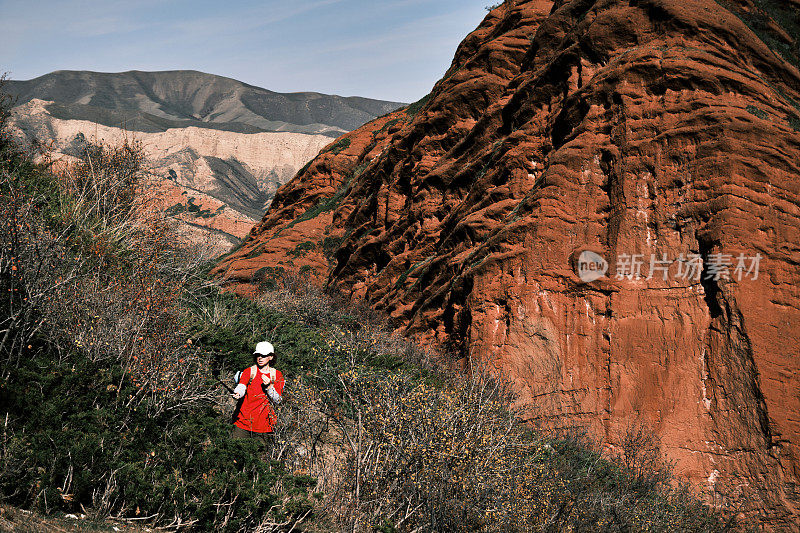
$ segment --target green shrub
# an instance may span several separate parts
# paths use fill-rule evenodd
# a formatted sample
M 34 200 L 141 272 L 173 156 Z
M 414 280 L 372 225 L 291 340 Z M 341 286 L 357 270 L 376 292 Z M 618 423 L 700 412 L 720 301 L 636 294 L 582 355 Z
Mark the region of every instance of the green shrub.
M 355 365 L 327 383 L 322 398 L 325 413 L 337 408 L 346 418 L 340 427 L 350 435 L 340 444 L 348 459 L 341 500 L 340 527 L 359 530 L 374 528 L 386 530 L 465 531 L 727 531 L 729 526 L 724 518 L 689 495 L 685 490 L 671 488 L 669 471 L 658 449 L 635 434 L 628 441 L 630 455 L 617 462 L 602 458 L 585 439 L 553 438 L 528 430 L 508 407 L 511 398 L 505 385 L 485 376 L 458 380 L 431 380 L 404 369 L 384 370 Z
M 349 137 L 345 137 L 331 144 L 325 151 L 330 152 L 337 155 L 344 150 L 349 147 L 351 143 L 351 139 Z
M 773 24 L 777 25 L 787 34 L 791 36 L 796 40 L 800 32 L 800 13 L 789 3 L 778 0 L 755 0 L 752 8 L 744 9 L 738 4 L 727 0 L 717 0 L 717 2 L 737 16 L 766 44 L 774 51 L 789 62 L 800 68 L 800 51 L 796 46 L 786 42 L 783 37 L 774 29 Z
M 373 134 L 378 134 L 391 128 L 397 124 L 404 121 L 405 120 L 401 117 L 397 117 L 399 118 L 392 119 L 388 121 L 378 130 L 373 132 Z
M 349 190 L 349 181 L 339 187 L 332 197 L 318 199 L 316 203 L 302 214 L 289 223 L 288 227 L 292 227 L 298 223 L 313 219 L 323 213 L 331 211 L 337 208 L 341 203 L 343 199 L 347 194 Z
M 222 208 L 218 209 L 216 213 L 212 213 L 209 209 L 204 209 L 199 205 L 195 204 L 195 198 L 189 197 L 186 205 L 179 203 L 172 206 L 165 212 L 169 216 L 175 216 L 182 213 L 189 213 L 196 217 L 205 218 L 210 218 L 219 213 Z
M 328 262 L 329 264 L 333 264 L 335 260 L 335 256 L 336 252 L 345 240 L 344 236 L 335 237 L 331 236 L 326 236 L 322 242 L 322 246 L 323 254 Z
M 768 118 L 768 114 L 764 111 L 752 105 L 748 105 L 746 108 L 747 111 L 753 115 L 763 120 L 765 120 Z
M 289 255 L 296 257 L 301 257 L 306 255 L 310 251 L 315 250 L 316 246 L 313 242 L 309 241 L 305 241 L 296 245 L 294 249 L 288 252 Z
M 32 358 L 14 370 L 2 391 L 0 402 L 11 415 L 7 427 L 6 446 L 14 451 L 3 456 L 4 466 L 0 475 L 0 491 L 10 503 L 26 507 L 36 507 L 48 513 L 55 511 L 73 512 L 86 505 L 101 514 L 119 514 L 132 517 L 156 515 L 169 520 L 180 518 L 185 522 L 195 521 L 203 529 L 218 527 L 224 522 L 231 531 L 254 526 L 278 498 L 272 492 L 275 481 L 284 474 L 279 465 L 265 461 L 254 443 L 233 441 L 228 438 L 230 426 L 222 421 L 217 411 L 209 407 L 175 413 L 166 411 L 154 417 L 144 408 L 127 408 L 139 390 L 119 367 L 111 368 L 76 355 L 70 362 L 55 363 L 43 356 Z
M 192 303 L 214 293 L 194 276 L 197 266 L 180 250 L 173 248 L 169 230 L 145 209 L 147 197 L 141 195 L 140 154 L 136 146 L 87 145 L 84 159 L 56 176 L 30 160 L 0 127 L 0 288 L 10 297 L 0 300 L 0 326 L 9 332 L 0 339 L 0 409 L 4 416 L 0 500 L 47 513 L 86 509 L 96 517 L 141 518 L 151 525 L 232 531 L 275 527 L 274 514 L 281 513 L 290 528 L 300 522 L 301 498 L 307 498 L 312 481 L 306 476 L 292 482 L 291 498 L 281 492 L 284 479 L 295 479 L 253 443 L 230 440 L 230 422 L 219 402 L 220 393 L 210 370 L 213 353 L 192 344 Z M 235 343 L 230 330 L 208 321 L 206 335 L 228 345 Z M 302 333 L 291 332 L 293 342 L 302 343 Z M 253 349 L 238 342 L 246 354 Z
M 408 116 L 413 118 L 421 111 L 428 102 L 432 95 L 428 94 L 416 102 L 413 103 L 408 106 L 405 111 Z
M 721 514 L 706 507 L 684 488 L 673 489 L 670 468 L 648 428 L 633 425 L 621 437 L 622 456 L 613 460 L 602 457 L 590 440 L 574 435 L 550 436 L 528 429 L 508 407 L 513 398 L 507 386 L 475 370 L 474 378 L 456 378 L 439 373 L 407 340 L 394 339 L 390 329 L 357 312 L 334 308 L 330 298 L 296 280 L 286 280 L 274 290 L 261 295 L 256 305 L 291 320 L 293 329 L 311 328 L 319 334 L 306 346 L 309 352 L 292 376 L 292 402 L 280 414 L 294 429 L 289 440 L 301 450 L 317 450 L 316 456 L 303 455 L 302 463 L 316 479 L 334 479 L 321 503 L 332 522 L 330 529 L 398 531 L 422 530 L 431 531 L 726 531 L 731 526 Z

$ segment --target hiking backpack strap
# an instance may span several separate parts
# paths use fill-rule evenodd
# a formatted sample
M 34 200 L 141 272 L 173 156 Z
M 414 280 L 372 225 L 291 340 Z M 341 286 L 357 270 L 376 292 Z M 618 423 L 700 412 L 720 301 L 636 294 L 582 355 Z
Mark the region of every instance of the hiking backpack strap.
M 246 394 L 246 390 L 252 382 L 256 375 L 257 371 L 257 367 L 255 365 L 250 368 L 250 375 L 248 383 L 242 396 L 238 399 L 235 407 L 231 416 L 231 423 L 236 423 Z M 237 382 L 236 388 L 244 385 L 239 382 L 243 373 L 244 372 L 237 372 L 235 378 L 236 384 Z

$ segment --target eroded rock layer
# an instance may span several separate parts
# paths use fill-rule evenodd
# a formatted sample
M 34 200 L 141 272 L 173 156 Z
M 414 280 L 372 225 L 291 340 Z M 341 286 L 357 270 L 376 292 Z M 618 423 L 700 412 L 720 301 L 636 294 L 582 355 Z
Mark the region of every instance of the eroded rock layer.
M 275 269 L 314 271 L 330 288 L 367 301 L 396 318 L 406 332 L 454 347 L 466 361 L 491 361 L 514 380 L 531 419 L 545 425 L 587 427 L 613 450 L 629 423 L 643 423 L 655 430 L 680 473 L 709 494 L 723 491 L 773 530 L 800 531 L 800 283 L 800 75 L 793 57 L 771 47 L 747 25 L 753 16 L 796 50 L 797 40 L 761 7 L 771 2 L 692 0 L 577 0 L 556 2 L 519 0 L 502 3 L 460 46 L 450 69 L 425 101 L 367 125 L 343 138 L 277 193 L 271 209 L 249 235 L 243 247 L 220 263 L 217 272 L 246 294 Z M 607 274 L 587 283 L 579 260 L 586 249 L 608 261 Z
M 82 120 L 64 120 L 54 117 L 49 110 L 53 103 L 34 99 L 11 110 L 10 125 L 23 143 L 45 142 L 50 150 L 49 157 L 58 160 L 69 160 L 81 154 L 87 142 L 97 142 L 117 145 L 124 141 L 140 143 L 147 160 L 147 168 L 157 184 L 158 192 L 150 191 L 156 200 L 154 207 L 164 211 L 174 220 L 185 243 L 196 246 L 211 258 L 225 253 L 241 241 L 269 204 L 278 187 L 290 180 L 299 169 L 332 140 L 328 136 L 283 132 L 240 133 L 196 127 L 174 128 L 161 132 L 132 132 L 121 128 L 105 126 Z

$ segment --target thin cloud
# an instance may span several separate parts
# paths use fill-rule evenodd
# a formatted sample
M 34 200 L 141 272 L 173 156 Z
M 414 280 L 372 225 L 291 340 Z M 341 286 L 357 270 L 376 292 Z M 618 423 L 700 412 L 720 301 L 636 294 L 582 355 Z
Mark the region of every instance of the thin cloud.
M 337 45 L 326 47 L 325 51 L 331 53 L 336 53 L 351 50 L 374 50 L 375 46 L 393 43 L 400 41 L 406 44 L 418 42 L 417 39 L 422 36 L 428 37 L 428 42 L 432 30 L 441 30 L 442 24 L 446 24 L 452 20 L 452 14 L 448 13 L 417 20 L 395 28 L 391 28 L 380 37 L 367 39 L 356 39 L 341 42 Z
M 77 35 L 83 37 L 93 37 L 112 36 L 144 30 L 152 28 L 152 24 L 131 21 L 112 16 L 101 16 L 92 18 L 82 19 L 70 26 L 69 31 L 72 35 Z
M 341 3 L 345 0 L 318 0 L 304 5 L 295 3 L 290 5 L 283 4 L 278 8 L 265 6 L 245 11 L 233 11 L 224 17 L 208 17 L 185 21 L 178 21 L 171 25 L 171 29 L 187 34 L 195 35 L 207 33 L 228 34 L 240 33 L 265 28 L 276 23 L 291 19 L 322 7 Z

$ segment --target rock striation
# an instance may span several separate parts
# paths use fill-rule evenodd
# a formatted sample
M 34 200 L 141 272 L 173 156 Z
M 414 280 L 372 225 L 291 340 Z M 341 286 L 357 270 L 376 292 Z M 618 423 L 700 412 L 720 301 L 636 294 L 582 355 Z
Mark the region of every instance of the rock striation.
M 425 99 L 341 137 L 277 193 L 270 209 L 237 251 L 224 258 L 214 271 L 241 294 L 252 294 L 263 280 L 279 271 L 314 273 L 318 282 L 390 314 L 407 334 L 452 348 L 465 364 L 489 363 L 513 379 L 530 420 L 545 427 L 584 426 L 614 453 L 626 428 L 635 423 L 653 428 L 678 472 L 715 501 L 721 493 L 775 531 L 800 531 L 800 275 L 800 72 L 797 66 L 797 13 L 769 1 L 657 0 L 507 0 L 460 44 L 451 67 Z

